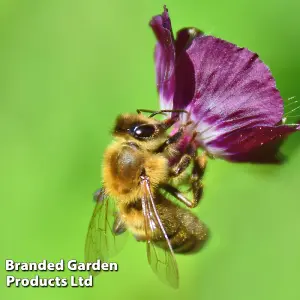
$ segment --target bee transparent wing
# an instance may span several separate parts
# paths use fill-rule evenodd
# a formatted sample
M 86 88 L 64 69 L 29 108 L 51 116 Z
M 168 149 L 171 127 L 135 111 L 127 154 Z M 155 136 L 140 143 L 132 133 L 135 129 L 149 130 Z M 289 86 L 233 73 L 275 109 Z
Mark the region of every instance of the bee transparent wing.
M 148 177 L 142 175 L 142 180 L 141 184 L 144 191 L 144 196 L 142 200 L 142 205 L 145 222 L 145 229 L 147 240 L 146 239 L 147 249 L 147 253 L 148 261 L 152 269 L 158 276 L 162 281 L 170 285 L 175 288 L 178 288 L 179 284 L 179 278 L 178 269 L 173 250 L 161 220 L 156 209 L 153 195 L 151 191 L 150 184 Z M 158 238 L 161 245 L 165 245 L 163 248 L 159 247 L 153 240 Z
M 97 199 L 95 199 L 97 202 L 90 222 L 86 239 L 85 248 L 85 262 L 95 262 L 99 259 L 104 262 L 105 262 L 109 259 L 115 255 L 122 249 L 127 237 L 127 232 L 120 234 L 115 234 L 114 229 L 114 223 L 118 215 L 118 212 L 114 200 L 109 197 L 103 189 L 98 191 L 96 195 Z M 97 275 L 99 272 L 93 272 L 92 275 Z

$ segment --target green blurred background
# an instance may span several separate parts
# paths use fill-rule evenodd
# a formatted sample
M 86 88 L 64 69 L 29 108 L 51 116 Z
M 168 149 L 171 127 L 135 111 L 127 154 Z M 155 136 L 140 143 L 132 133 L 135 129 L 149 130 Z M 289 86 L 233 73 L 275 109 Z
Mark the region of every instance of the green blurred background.
M 134 112 L 136 108 L 157 109 L 158 105 L 154 76 L 153 50 L 155 39 L 148 25 L 151 16 L 161 13 L 163 4 L 167 4 L 175 31 L 185 26 L 195 26 L 207 32 L 258 52 L 271 69 L 284 99 L 294 96 L 299 98 L 300 36 L 299 1 L 259 0 L 170 1 L 64 0 L 41 1 L 37 0 L 0 0 L 0 45 L 1 199 L 0 219 L 1 237 L 0 255 L 1 261 L 1 299 L 158 299 L 200 299 L 205 300 L 226 299 L 300 299 L 300 196 L 299 170 L 300 164 L 300 133 L 290 137 L 282 149 L 289 159 L 285 165 L 279 167 L 228 163 L 220 160 L 210 161 L 205 178 L 205 196 L 197 211 L 198 216 L 211 228 L 212 236 L 205 249 L 193 256 L 177 256 L 181 279 L 179 291 L 175 291 L 164 285 L 155 277 L 147 263 L 144 245 L 136 243 L 131 237 L 122 253 L 116 257 L 119 267 L 119 273 L 105 273 L 96 278 L 94 288 L 5 288 L 4 260 L 10 258 L 19 261 L 38 261 L 45 259 L 52 261 L 75 259 L 82 262 L 85 236 L 94 205 L 90 195 L 100 185 L 101 175 L 100 169 L 103 151 L 111 140 L 109 133 L 117 113 Z M 70 276 L 72 272 L 40 273 L 40 277 Z M 35 273 L 18 273 L 18 277 L 33 277 Z

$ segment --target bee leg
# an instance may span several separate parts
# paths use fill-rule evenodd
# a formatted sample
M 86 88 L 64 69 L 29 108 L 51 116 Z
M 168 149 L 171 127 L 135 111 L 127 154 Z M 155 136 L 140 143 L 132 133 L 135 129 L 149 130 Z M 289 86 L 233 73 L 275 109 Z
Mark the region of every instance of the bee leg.
M 161 184 L 160 187 L 162 188 L 187 206 L 187 207 L 192 208 L 196 207 L 202 197 L 203 193 L 203 185 L 201 181 L 203 177 L 207 162 L 207 156 L 205 152 L 204 151 L 201 155 L 194 158 L 194 164 L 192 172 L 191 180 L 191 184 L 193 195 L 193 199 L 189 200 L 185 195 L 176 188 L 168 184 Z M 182 160 L 184 157 L 183 155 Z
M 170 169 L 170 176 L 175 177 L 179 176 L 179 175 L 187 169 L 190 164 L 192 160 L 192 156 L 188 154 L 184 154 L 180 159 L 179 162 Z
M 187 206 L 187 207 L 192 208 L 196 207 L 199 201 L 197 201 L 197 199 L 190 200 L 181 192 L 176 188 L 168 184 L 163 184 L 159 186 L 178 200 Z
M 106 193 L 104 188 L 102 188 L 104 187 L 100 188 L 94 192 L 93 196 L 93 200 L 96 202 L 100 202 L 103 201 L 106 196 Z
M 193 142 L 196 136 L 196 134 L 194 134 L 186 147 L 185 152 L 181 157 L 178 163 L 173 166 L 170 170 L 170 176 L 175 177 L 176 177 L 186 170 L 190 164 L 193 159 L 194 159 L 196 154 L 196 150 L 194 146 L 193 147 Z
M 115 235 L 119 235 L 123 233 L 127 230 L 125 224 L 118 213 L 117 212 L 114 222 L 113 227 L 113 231 Z
M 206 168 L 207 162 L 207 155 L 204 151 L 201 155 L 194 158 L 194 162 L 191 179 L 191 184 L 193 195 L 194 198 L 197 203 L 198 204 L 203 194 L 203 186 L 202 179 Z
M 183 125 L 180 127 L 179 128 L 177 132 L 166 140 L 165 141 L 155 152 L 158 153 L 162 152 L 171 144 L 177 143 L 181 138 L 183 134 L 186 127 L 191 124 L 191 122 L 187 122 L 187 123 Z M 179 118 L 175 117 L 166 120 L 163 126 L 165 127 L 164 129 L 166 130 L 174 124 L 178 119 Z M 189 144 L 191 144 L 195 137 L 195 134 L 194 134 Z
M 182 136 L 183 132 L 183 130 L 179 130 L 179 131 L 174 134 L 174 135 L 170 137 L 160 146 L 159 147 L 155 152 L 157 153 L 161 153 L 162 152 L 171 144 L 173 144 L 179 141 L 179 140 Z

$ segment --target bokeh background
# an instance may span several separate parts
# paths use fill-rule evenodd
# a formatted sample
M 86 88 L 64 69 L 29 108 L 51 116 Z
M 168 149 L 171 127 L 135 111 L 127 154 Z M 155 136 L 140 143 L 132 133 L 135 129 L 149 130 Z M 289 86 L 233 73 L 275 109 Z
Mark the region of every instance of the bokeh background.
M 50 1 L 28 0 L 0 0 L 0 126 L 1 136 L 0 159 L 1 164 L 0 213 L 1 242 L 0 251 L 1 299 L 58 299 L 200 299 L 205 300 L 300 299 L 300 185 L 299 181 L 300 153 L 300 133 L 289 138 L 282 149 L 289 159 L 283 166 L 262 166 L 246 164 L 231 164 L 220 160 L 210 161 L 205 178 L 205 196 L 196 213 L 211 229 L 212 237 L 202 252 L 195 255 L 177 257 L 181 276 L 180 289 L 175 291 L 164 285 L 155 277 L 147 263 L 144 245 L 136 243 L 131 237 L 122 253 L 114 259 L 119 263 L 119 273 L 103 273 L 95 281 L 94 288 L 5 288 L 6 274 L 4 260 L 10 258 L 16 261 L 53 261 L 75 259 L 82 262 L 86 231 L 94 206 L 91 195 L 101 182 L 100 169 L 103 151 L 111 140 L 109 132 L 118 113 L 134 112 L 136 108 L 157 109 L 158 105 L 154 76 L 153 50 L 155 39 L 148 25 L 150 17 L 161 12 L 163 4 L 167 4 L 175 31 L 185 26 L 195 26 L 207 32 L 257 52 L 270 67 L 283 97 L 288 104 L 300 98 L 300 36 L 299 1 L 250 0 L 178 1 L 56 0 Z M 40 277 L 69 277 L 72 273 L 68 271 L 63 274 L 39 272 Z M 18 277 L 33 277 L 35 273 L 18 273 Z

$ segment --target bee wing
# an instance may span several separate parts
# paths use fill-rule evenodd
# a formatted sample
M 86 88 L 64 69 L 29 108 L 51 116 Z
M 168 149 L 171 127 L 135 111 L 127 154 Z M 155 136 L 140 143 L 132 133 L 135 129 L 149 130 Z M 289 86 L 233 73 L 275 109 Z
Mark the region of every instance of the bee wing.
M 99 259 L 102 261 L 106 261 L 110 258 L 118 253 L 122 248 L 125 243 L 127 235 L 127 231 L 119 235 L 115 235 L 113 228 L 116 217 L 118 213 L 115 203 L 115 201 L 102 191 L 101 199 L 97 202 L 90 222 L 86 239 L 85 248 L 85 262 L 94 262 Z M 99 273 L 97 271 L 96 273 L 92 273 L 92 275 L 96 275 Z
M 144 177 L 141 182 L 144 192 L 144 196 L 142 199 L 142 207 L 145 221 L 145 225 L 147 252 L 148 261 L 152 269 L 158 276 L 162 281 L 170 285 L 175 288 L 178 288 L 179 284 L 179 278 L 178 269 L 173 250 L 161 220 L 156 209 L 152 192 L 151 192 L 149 179 L 146 177 Z M 159 240 L 165 242 L 166 247 L 164 249 L 159 247 L 154 241 L 153 243 L 153 237 L 159 237 Z

